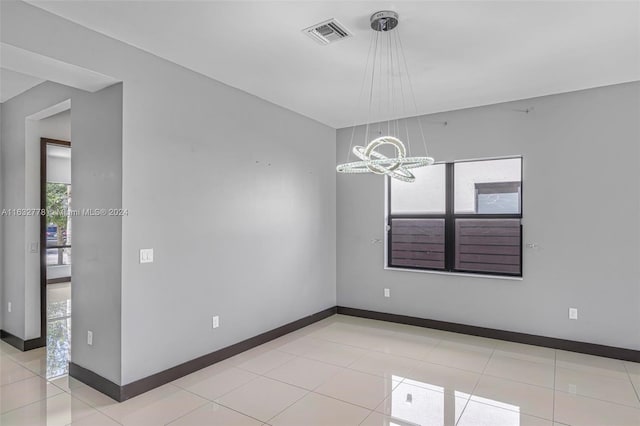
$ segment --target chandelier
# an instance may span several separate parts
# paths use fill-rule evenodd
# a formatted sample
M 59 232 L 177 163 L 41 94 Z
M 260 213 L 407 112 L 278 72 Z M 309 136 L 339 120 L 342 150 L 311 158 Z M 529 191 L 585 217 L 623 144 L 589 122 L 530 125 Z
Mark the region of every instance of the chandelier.
M 369 138 L 376 130 L 370 119 L 374 109 L 380 114 L 386 114 L 391 117 L 399 113 L 406 114 L 406 106 L 405 91 L 410 92 L 416 116 L 417 106 L 398 29 L 393 31 L 399 25 L 398 14 L 393 11 L 381 11 L 373 14 L 370 18 L 372 33 L 360 98 L 364 92 L 365 83 L 369 87 L 368 96 L 369 103 L 365 135 L 366 146 L 352 146 L 356 127 L 353 125 L 347 160 L 352 152 L 361 161 L 349 162 L 336 166 L 339 173 L 371 173 L 385 175 L 406 182 L 412 182 L 416 179 L 410 169 L 427 166 L 434 163 L 434 159 L 428 156 L 424 134 L 420 120 L 416 117 L 426 156 L 420 157 L 410 156 L 408 119 L 389 119 L 386 124 L 380 121 L 377 125 L 378 136 L 371 140 Z M 378 149 L 386 145 L 394 149 L 396 155 L 392 156 L 383 155 Z M 401 139 L 406 138 L 407 148 Z M 382 74 L 383 68 L 386 69 L 386 75 Z M 379 74 L 376 80 L 376 70 Z

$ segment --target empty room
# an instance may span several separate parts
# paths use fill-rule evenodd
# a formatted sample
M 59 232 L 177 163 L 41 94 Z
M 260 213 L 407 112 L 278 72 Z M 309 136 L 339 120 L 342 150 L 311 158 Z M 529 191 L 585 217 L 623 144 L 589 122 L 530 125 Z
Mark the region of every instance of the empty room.
M 425 426 L 640 426 L 640 2 L 636 0 L 410 1 L 0 0 L 0 425 L 5 426 Z

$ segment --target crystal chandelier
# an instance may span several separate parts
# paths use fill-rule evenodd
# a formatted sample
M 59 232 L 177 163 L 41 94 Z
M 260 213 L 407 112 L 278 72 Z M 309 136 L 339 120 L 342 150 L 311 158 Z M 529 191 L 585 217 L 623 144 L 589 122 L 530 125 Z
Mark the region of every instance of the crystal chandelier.
M 371 27 L 373 31 L 362 86 L 363 90 L 366 82 L 369 87 L 369 96 L 368 117 L 365 129 L 365 146 L 354 146 L 352 151 L 355 127 L 353 127 L 347 160 L 351 152 L 361 161 L 349 162 L 336 166 L 339 173 L 372 173 L 384 175 L 406 182 L 412 182 L 416 179 L 409 169 L 427 166 L 434 163 L 434 159 L 428 156 L 424 134 L 420 120 L 416 117 L 425 152 L 425 157 L 412 157 L 400 137 L 405 137 L 409 148 L 409 127 L 406 119 L 387 120 L 386 124 L 378 122 L 378 137 L 369 141 L 369 135 L 375 131 L 374 126 L 369 120 L 374 108 L 374 103 L 378 104 L 378 114 L 385 113 L 392 117 L 395 113 L 396 103 L 402 113 L 406 114 L 405 89 L 411 93 L 416 115 L 417 107 L 409 75 L 405 56 L 398 30 L 393 31 L 398 25 L 398 14 L 393 11 L 381 11 L 373 14 L 370 18 Z M 388 157 L 377 150 L 387 144 L 395 150 L 395 156 Z M 386 68 L 386 76 L 380 75 L 376 78 L 376 71 L 382 74 L 382 68 Z M 369 82 L 366 76 L 370 73 L 371 77 Z M 374 100 L 376 89 L 377 95 Z

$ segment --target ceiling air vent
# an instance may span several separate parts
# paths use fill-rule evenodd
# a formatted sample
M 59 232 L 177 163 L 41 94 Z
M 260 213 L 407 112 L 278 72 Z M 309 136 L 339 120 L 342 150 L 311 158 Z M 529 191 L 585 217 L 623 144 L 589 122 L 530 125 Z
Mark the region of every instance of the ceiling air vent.
M 352 36 L 351 32 L 347 30 L 344 26 L 334 19 L 331 19 L 301 30 L 320 44 L 325 45 Z

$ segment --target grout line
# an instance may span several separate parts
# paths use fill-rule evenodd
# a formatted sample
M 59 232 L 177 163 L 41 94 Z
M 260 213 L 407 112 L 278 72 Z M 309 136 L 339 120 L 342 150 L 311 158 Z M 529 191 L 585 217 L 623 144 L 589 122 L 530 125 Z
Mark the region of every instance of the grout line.
M 200 409 L 209 404 L 214 404 L 225 408 L 238 413 L 242 415 L 253 419 L 261 423 L 265 423 L 263 421 L 244 413 L 230 407 L 228 407 L 218 402 L 221 397 L 229 393 L 234 391 L 256 379 L 257 377 L 252 379 L 248 382 L 222 395 L 215 400 L 209 399 L 188 389 L 186 389 L 179 387 L 177 388 L 195 396 L 205 401 L 205 403 L 197 407 L 182 415 L 168 423 L 165 423 L 165 426 L 170 424 L 185 416 L 186 416 Z
M 311 393 L 324 397 L 326 397 L 337 401 L 357 407 L 367 410 L 371 411 L 375 411 L 375 408 L 373 409 L 351 402 L 339 399 L 339 398 L 329 395 L 318 392 L 313 391 L 309 393 Z M 381 402 L 383 402 L 387 397 L 385 396 Z
M 557 364 L 557 352 L 558 351 L 554 350 L 554 377 L 553 390 L 552 411 L 552 423 L 555 422 L 555 416 L 556 388 Z
M 370 417 L 375 413 L 376 414 L 380 414 L 382 413 L 379 413 L 374 410 L 370 410 L 370 412 L 358 425 L 360 426 Z M 387 415 L 382 414 L 383 416 L 387 417 Z M 393 423 L 390 423 L 391 426 L 393 426 Z
M 178 388 L 194 395 L 207 401 L 207 403 L 213 403 L 238 413 L 242 415 L 253 419 L 263 424 L 264 424 L 271 420 L 274 416 L 267 421 L 261 420 L 239 410 L 226 405 L 221 400 L 221 398 L 245 386 L 250 384 L 260 378 L 263 378 L 274 381 L 303 390 L 306 393 L 291 404 L 284 409 L 286 409 L 297 402 L 311 392 L 307 389 L 269 377 L 263 375 L 275 369 L 281 367 L 279 366 L 267 371 L 263 374 L 261 374 L 232 365 L 228 368 L 236 368 L 242 371 L 250 373 L 256 376 L 251 379 L 247 382 L 240 385 L 219 396 L 214 400 L 212 400 L 204 396 L 182 387 L 175 385 Z M 294 355 L 294 358 L 285 362 L 285 364 L 298 357 Z M 280 414 L 283 410 L 276 414 L 276 416 Z M 201 406 L 196 409 L 203 407 Z
M 19 406 L 7 411 L 0 414 L 0 416 L 4 416 L 15 411 L 25 408 L 32 405 L 41 403 L 49 399 L 63 394 L 67 392 L 61 391 L 61 392 L 54 395 L 44 397 L 35 401 L 30 402 L 24 405 Z
M 474 387 L 470 393 L 468 398 L 460 414 L 460 415 L 456 421 L 456 426 L 463 417 L 467 407 L 471 401 L 471 400 L 482 378 L 485 374 L 485 372 L 490 361 L 493 357 L 496 350 L 496 346 L 495 345 L 487 361 L 474 386 Z M 455 399 L 455 392 L 454 397 Z
M 273 416 L 271 417 L 266 421 L 259 420 L 264 423 L 268 423 L 269 422 L 284 412 L 311 393 L 312 392 L 305 389 L 306 392 L 299 398 L 278 412 Z
M 532 383 L 514 379 L 510 377 L 506 377 L 498 376 L 491 374 L 482 374 L 485 376 L 492 378 L 494 378 L 507 381 L 526 385 L 541 388 L 548 390 L 553 390 L 553 388 L 551 387 L 538 384 L 534 384 Z
M 630 405 L 623 403 L 611 401 L 584 395 L 580 394 L 574 394 L 560 390 L 557 390 L 556 392 L 574 397 L 583 398 L 608 404 L 611 404 L 616 406 L 629 408 L 637 410 L 640 410 L 638 406 L 636 405 Z
M 631 384 L 631 386 L 634 391 L 639 402 L 640 402 L 640 387 L 637 388 L 632 379 L 631 378 L 631 373 L 627 367 L 626 363 L 623 363 L 624 368 L 627 373 L 628 378 Z

